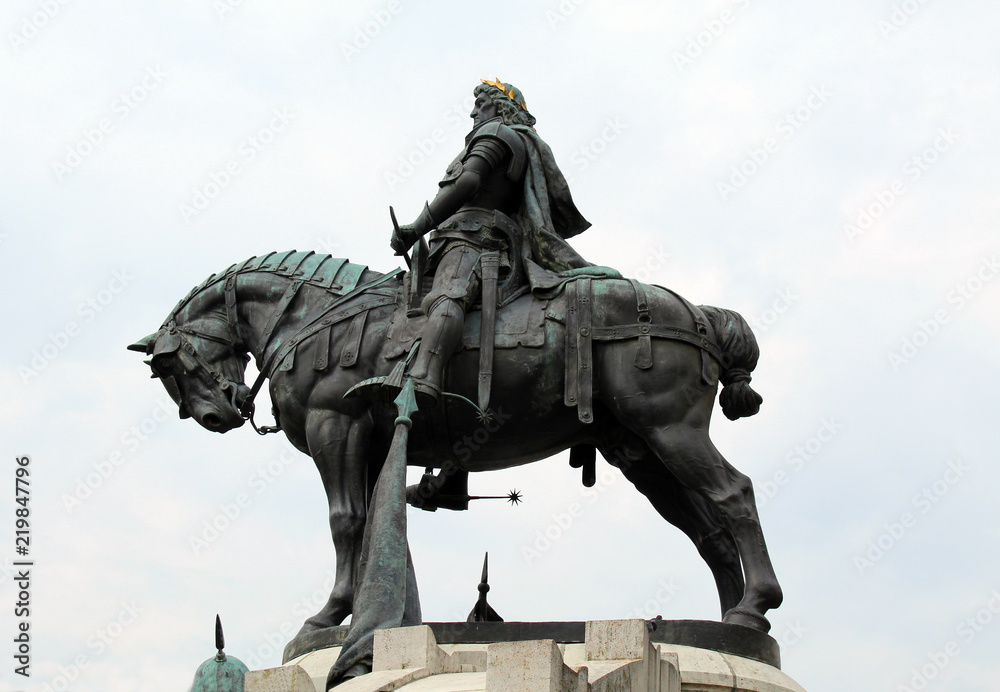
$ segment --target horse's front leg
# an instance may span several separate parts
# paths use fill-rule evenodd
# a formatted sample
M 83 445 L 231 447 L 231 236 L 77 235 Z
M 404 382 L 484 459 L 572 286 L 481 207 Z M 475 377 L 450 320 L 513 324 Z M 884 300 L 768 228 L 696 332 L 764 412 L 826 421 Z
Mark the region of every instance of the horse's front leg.
M 337 559 L 335 583 L 327 603 L 319 612 L 306 620 L 299 634 L 340 624 L 352 611 L 354 592 L 354 581 L 360 556 L 366 518 L 368 449 L 372 425 L 367 413 L 355 418 L 329 410 L 313 410 L 307 415 L 306 430 L 309 451 L 319 471 L 328 500 L 330 526 Z

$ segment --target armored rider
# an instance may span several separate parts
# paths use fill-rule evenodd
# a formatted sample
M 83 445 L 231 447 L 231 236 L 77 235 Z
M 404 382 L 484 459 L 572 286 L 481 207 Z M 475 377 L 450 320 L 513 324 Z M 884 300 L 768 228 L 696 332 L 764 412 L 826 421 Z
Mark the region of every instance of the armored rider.
M 483 275 L 482 255 L 491 253 L 502 277 L 514 271 L 524 275 L 534 290 L 559 285 L 559 274 L 592 267 L 564 241 L 590 226 L 574 207 L 566 182 L 549 149 L 533 129 L 536 120 L 530 113 L 519 89 L 498 79 L 477 85 L 474 91 L 473 130 L 467 135 L 465 147 L 449 166 L 435 198 L 426 205 L 416 220 L 393 231 L 390 245 L 399 256 L 429 232 L 429 271 L 433 271 L 433 285 L 421 305 L 427 316 L 418 351 L 408 373 L 424 406 L 433 403 L 441 395 L 444 366 L 461 341 L 465 313 L 478 298 Z

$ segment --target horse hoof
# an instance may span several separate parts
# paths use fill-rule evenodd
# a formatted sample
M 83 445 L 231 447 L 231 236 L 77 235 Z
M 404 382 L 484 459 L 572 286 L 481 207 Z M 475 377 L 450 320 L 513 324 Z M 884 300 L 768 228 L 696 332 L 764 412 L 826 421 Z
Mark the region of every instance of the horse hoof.
M 306 620 L 295 636 L 298 637 L 303 635 L 337 626 L 338 623 L 330 619 L 325 618 L 321 619 L 316 617 L 313 617 Z
M 294 638 L 298 638 L 299 637 L 319 630 L 324 629 L 322 626 L 306 621 L 301 627 L 299 631 L 296 634 Z
M 743 608 L 737 607 L 728 611 L 723 618 L 723 623 L 742 626 L 757 630 L 766 634 L 770 631 L 771 626 L 766 617 L 754 611 Z
M 332 680 L 328 678 L 326 686 L 326 690 L 328 691 L 352 679 L 366 675 L 372 671 L 371 667 L 365 664 L 359 662 L 346 671 L 338 678 Z

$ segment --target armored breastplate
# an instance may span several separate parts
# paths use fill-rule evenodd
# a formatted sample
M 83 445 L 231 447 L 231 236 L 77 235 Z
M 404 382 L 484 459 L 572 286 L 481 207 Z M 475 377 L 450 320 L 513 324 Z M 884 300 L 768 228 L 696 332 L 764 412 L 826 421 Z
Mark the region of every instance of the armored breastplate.
M 473 198 L 463 205 L 461 209 L 477 208 L 482 209 L 496 209 L 512 217 L 519 209 L 523 193 L 523 181 L 513 181 L 508 178 L 503 170 L 494 169 L 489 176 L 482 180 L 479 188 Z
M 490 173 L 482 179 L 474 198 L 466 203 L 462 209 L 473 208 L 497 209 L 509 215 L 514 214 L 520 205 L 527 162 L 526 149 L 519 135 L 503 123 L 499 117 L 479 126 L 468 135 L 465 147 L 449 166 L 444 177 L 439 184 L 442 188 L 461 177 L 466 161 L 475 154 L 487 160 L 491 165 Z

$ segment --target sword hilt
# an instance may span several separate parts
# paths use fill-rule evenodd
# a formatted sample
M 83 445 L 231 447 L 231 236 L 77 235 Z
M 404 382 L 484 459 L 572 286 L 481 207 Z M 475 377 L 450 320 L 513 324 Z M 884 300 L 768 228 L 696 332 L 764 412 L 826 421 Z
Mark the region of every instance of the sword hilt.
M 400 237 L 399 233 L 400 229 L 393 207 L 390 205 L 389 209 L 390 215 L 394 230 L 394 234 L 396 237 Z M 408 268 L 412 268 L 411 260 L 409 254 L 406 250 L 396 254 L 403 257 L 406 262 Z

